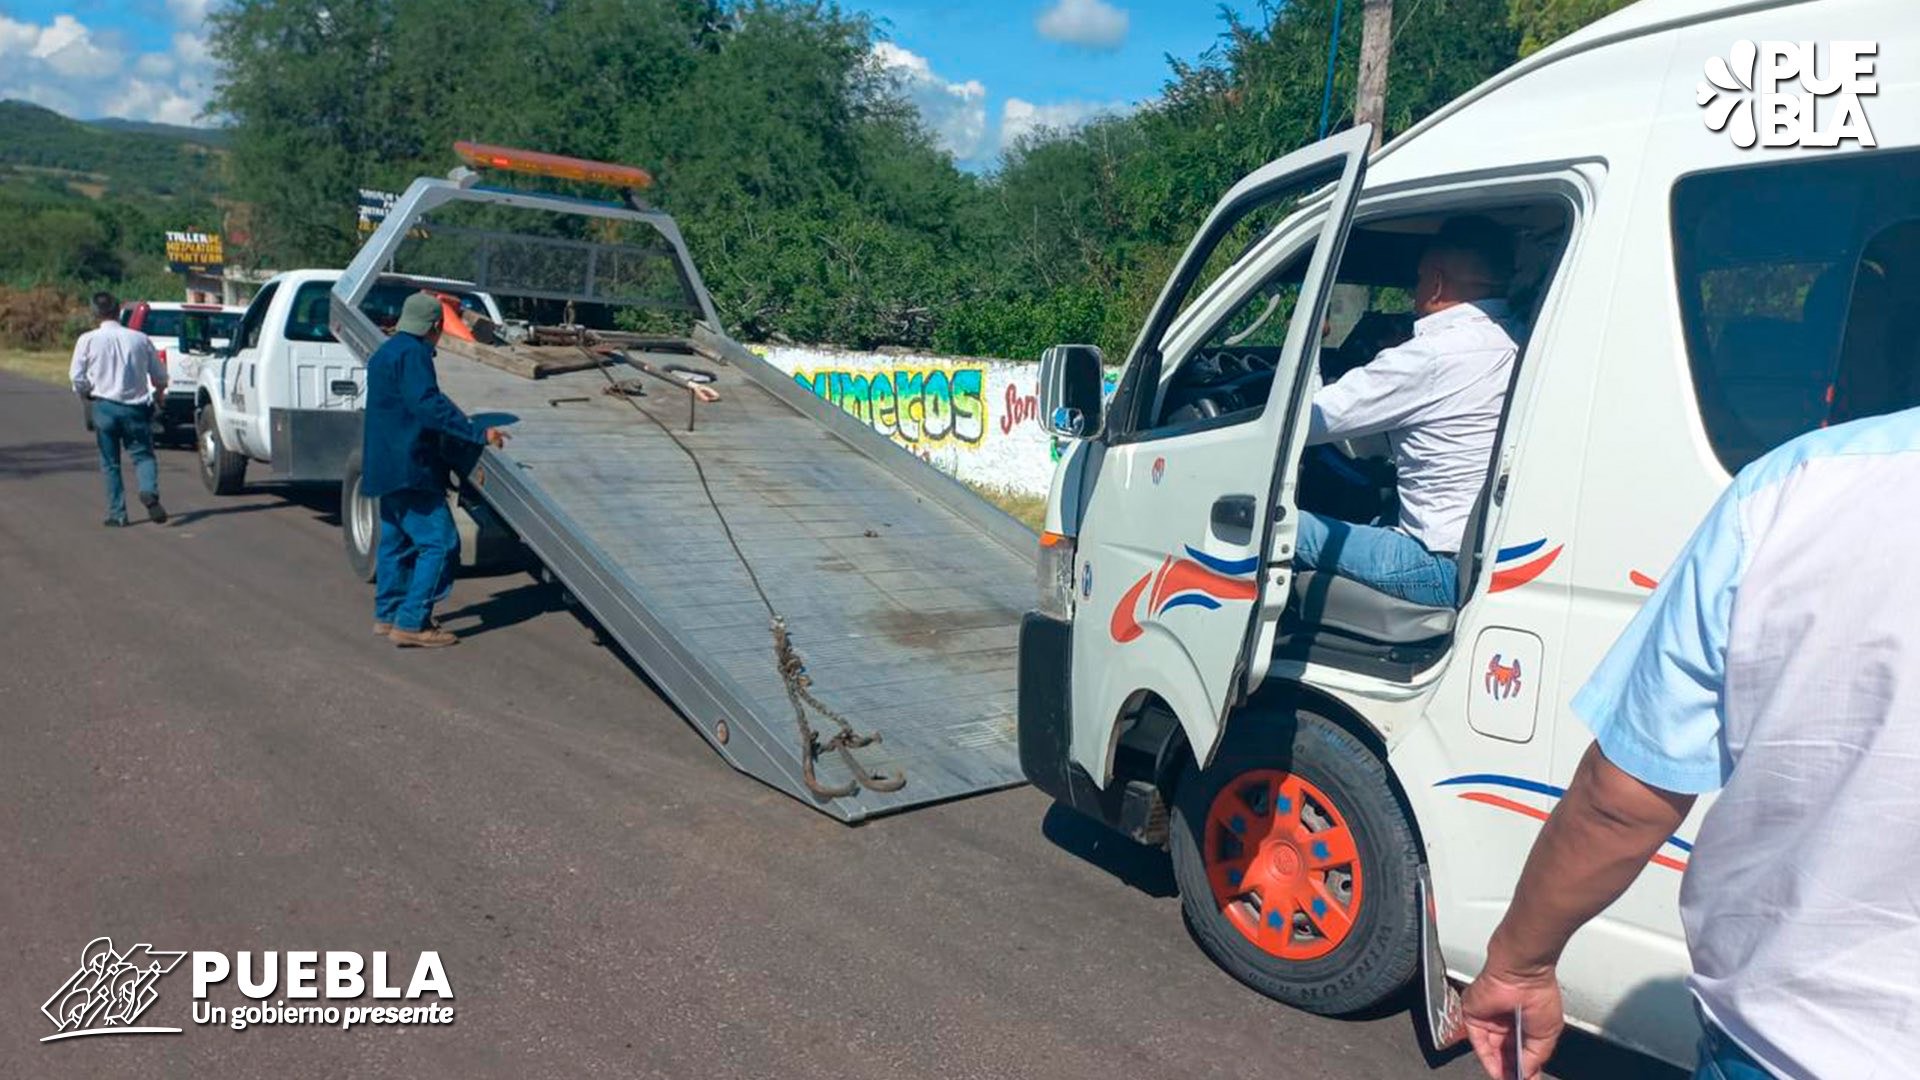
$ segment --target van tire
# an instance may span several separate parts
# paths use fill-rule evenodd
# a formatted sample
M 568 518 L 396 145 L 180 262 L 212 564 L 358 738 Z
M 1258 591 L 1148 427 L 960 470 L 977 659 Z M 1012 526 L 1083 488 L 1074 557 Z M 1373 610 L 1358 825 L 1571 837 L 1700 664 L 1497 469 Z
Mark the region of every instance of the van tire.
M 1202 950 L 1237 980 L 1278 1001 L 1317 1014 L 1335 1016 L 1364 1011 L 1393 997 L 1415 977 L 1419 952 L 1420 926 L 1414 890 L 1421 857 L 1417 840 L 1379 758 L 1354 735 L 1327 719 L 1306 711 L 1248 712 L 1235 717 L 1236 734 L 1204 771 L 1189 761 L 1178 787 L 1170 830 L 1172 860 L 1186 922 Z M 1344 870 L 1314 870 L 1290 843 L 1294 856 L 1270 847 L 1240 847 L 1234 824 L 1263 840 L 1276 835 L 1239 815 L 1235 808 L 1268 799 L 1269 811 L 1293 801 L 1280 793 L 1289 776 L 1301 782 L 1286 787 L 1315 811 L 1301 821 L 1327 828 L 1330 821 L 1344 825 L 1357 861 Z M 1261 878 L 1275 890 L 1318 874 L 1322 890 L 1346 876 L 1349 923 L 1335 938 L 1310 925 L 1304 907 L 1281 923 L 1268 923 L 1277 913 L 1257 911 L 1249 899 L 1219 898 L 1209 874 L 1209 841 L 1222 881 L 1239 887 L 1256 874 L 1292 872 L 1299 876 Z M 1284 834 L 1305 837 L 1314 853 L 1325 850 L 1306 832 Z M 1257 850 L 1244 874 L 1232 866 Z M 1325 948 L 1322 954 L 1284 957 L 1275 948 L 1306 954 Z M 1255 943 L 1255 932 L 1276 948 Z M 1323 800 L 1331 805 L 1332 815 L 1317 807 Z
M 362 467 L 360 451 L 354 450 L 346 462 L 341 489 L 340 513 L 343 542 L 349 567 L 357 578 L 364 582 L 374 582 L 376 574 L 376 555 L 379 545 L 381 528 L 377 500 L 364 496 L 361 491 Z
M 196 455 L 199 463 L 199 471 L 203 484 L 210 493 L 223 496 L 238 494 L 242 491 L 247 460 L 244 456 L 234 453 L 225 446 L 210 406 L 204 406 L 196 411 L 195 424 Z

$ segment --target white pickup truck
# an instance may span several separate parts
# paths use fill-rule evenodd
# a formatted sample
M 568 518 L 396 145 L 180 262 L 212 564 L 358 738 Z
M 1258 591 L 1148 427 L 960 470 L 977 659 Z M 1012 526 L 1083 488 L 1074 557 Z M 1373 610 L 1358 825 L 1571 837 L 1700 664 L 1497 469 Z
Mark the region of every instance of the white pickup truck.
M 195 408 L 195 392 L 200 364 L 226 350 L 244 309 L 214 304 L 148 301 L 125 304 L 121 314 L 121 324 L 149 335 L 169 376 L 169 385 L 156 418 L 157 431 L 168 434 L 191 425 Z
M 195 395 L 195 433 L 202 481 L 212 494 L 227 495 L 240 492 L 249 460 L 268 466 L 272 479 L 294 482 L 340 483 L 360 442 L 364 365 L 347 347 L 337 342 L 329 325 L 331 291 L 340 271 L 309 269 L 280 273 L 265 284 L 245 311 L 225 352 L 200 367 Z M 385 274 L 372 287 L 361 307 L 376 324 L 391 327 L 407 294 L 424 288 L 447 295 L 499 322 L 501 315 L 493 298 L 466 282 Z

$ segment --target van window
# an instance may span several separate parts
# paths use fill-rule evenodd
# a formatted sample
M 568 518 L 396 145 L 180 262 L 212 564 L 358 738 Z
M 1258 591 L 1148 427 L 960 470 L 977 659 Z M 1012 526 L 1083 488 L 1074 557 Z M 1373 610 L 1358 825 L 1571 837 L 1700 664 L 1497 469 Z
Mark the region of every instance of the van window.
M 1920 306 L 1897 298 L 1920 296 L 1920 151 L 1875 151 L 1693 174 L 1677 181 L 1671 198 L 1677 281 L 1690 366 L 1703 424 L 1716 456 L 1730 472 L 1800 434 L 1838 422 L 1920 405 Z

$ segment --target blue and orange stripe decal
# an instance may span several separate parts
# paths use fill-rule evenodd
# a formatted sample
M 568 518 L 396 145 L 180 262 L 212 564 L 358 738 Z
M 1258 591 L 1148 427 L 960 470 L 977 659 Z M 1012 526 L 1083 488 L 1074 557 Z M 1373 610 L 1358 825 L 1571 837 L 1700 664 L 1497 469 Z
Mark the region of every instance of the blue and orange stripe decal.
M 1496 553 L 1495 569 L 1488 590 L 1495 593 L 1520 587 L 1537 578 L 1553 565 L 1564 549 L 1564 545 L 1557 545 L 1541 554 L 1549 541 L 1544 537 L 1536 540 L 1501 548 Z
M 1461 775 L 1436 782 L 1435 787 L 1470 786 L 1494 787 L 1544 796 L 1556 801 L 1565 796 L 1564 788 L 1538 781 L 1500 774 L 1479 773 Z M 1458 796 L 1463 800 L 1512 812 L 1540 821 L 1548 819 L 1550 810 L 1487 791 L 1463 791 Z M 1652 864 L 1682 872 L 1687 869 L 1692 844 L 1675 834 L 1663 841 L 1663 850 L 1669 848 L 1678 853 L 1679 857 L 1657 852 L 1649 859 Z

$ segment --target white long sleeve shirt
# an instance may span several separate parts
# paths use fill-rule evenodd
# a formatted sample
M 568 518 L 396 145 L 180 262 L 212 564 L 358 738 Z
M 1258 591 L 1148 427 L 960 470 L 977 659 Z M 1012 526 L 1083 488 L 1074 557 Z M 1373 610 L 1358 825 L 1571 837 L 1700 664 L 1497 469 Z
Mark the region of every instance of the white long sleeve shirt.
M 1505 300 L 1482 300 L 1457 305 L 1415 321 L 1413 339 L 1378 354 L 1375 359 L 1320 390 L 1313 400 L 1309 445 L 1386 433 L 1397 472 L 1401 529 L 1433 553 L 1457 552 L 1474 504 L 1488 476 L 1505 397 L 1518 351 L 1517 332 Z
M 70 379 L 76 391 L 84 395 L 131 405 L 145 405 L 151 403 L 155 388 L 163 388 L 167 382 L 167 374 L 152 343 L 144 333 L 127 328 L 114 320 L 106 320 L 96 329 L 82 334 L 76 343 L 70 368 Z

